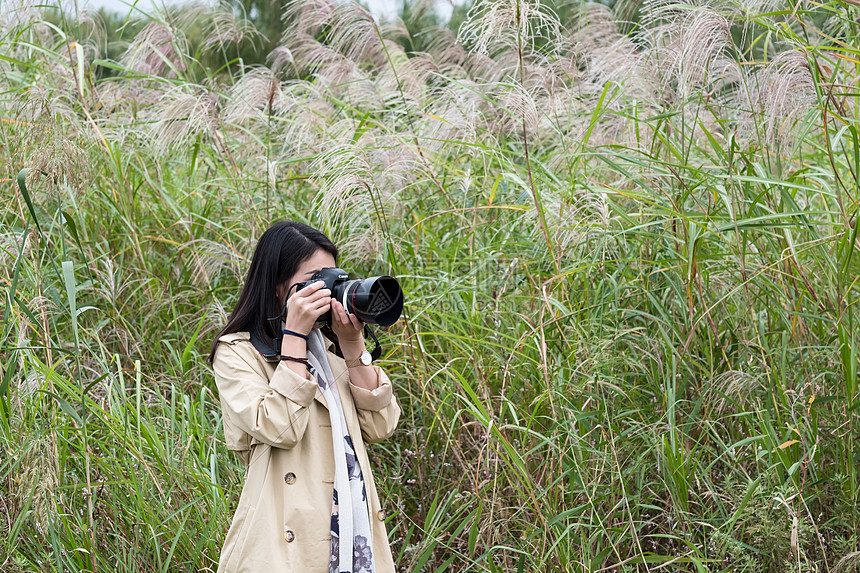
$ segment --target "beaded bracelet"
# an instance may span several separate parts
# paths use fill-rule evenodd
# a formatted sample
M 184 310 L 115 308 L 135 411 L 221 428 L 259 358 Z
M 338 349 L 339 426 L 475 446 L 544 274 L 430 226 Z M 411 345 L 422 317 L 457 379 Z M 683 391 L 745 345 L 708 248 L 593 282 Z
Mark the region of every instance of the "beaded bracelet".
M 293 331 L 287 329 L 283 329 L 283 334 L 289 335 L 301 338 L 305 340 L 306 342 L 308 339 L 308 335 L 303 334 Z

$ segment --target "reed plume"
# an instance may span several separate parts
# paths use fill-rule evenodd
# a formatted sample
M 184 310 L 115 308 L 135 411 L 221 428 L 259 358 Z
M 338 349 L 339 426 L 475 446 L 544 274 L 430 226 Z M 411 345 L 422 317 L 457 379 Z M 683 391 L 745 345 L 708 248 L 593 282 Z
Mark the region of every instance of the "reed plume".
M 286 7 L 284 18 L 296 24 L 284 39 L 285 45 L 292 46 L 291 40 L 298 34 L 300 38 L 315 37 L 321 28 L 326 31 L 323 43 L 335 52 L 352 62 L 379 67 L 385 63 L 386 57 L 382 44 L 382 32 L 369 12 L 356 3 L 334 4 L 317 0 L 291 0 Z
M 746 90 L 738 90 L 736 96 L 739 101 L 739 107 L 747 112 L 740 117 L 739 136 L 746 138 L 756 138 L 759 130 L 763 139 L 767 144 L 785 148 L 794 145 L 798 127 L 808 118 L 808 114 L 814 111 L 813 105 L 817 98 L 814 79 L 812 75 L 806 53 L 799 50 L 786 50 L 776 55 L 772 62 L 752 74 L 745 80 Z
M 614 14 L 608 7 L 597 4 L 586 4 L 581 10 L 574 24 L 570 38 L 584 66 L 583 78 L 585 83 L 595 87 L 584 87 L 584 93 L 596 93 L 609 83 L 619 89 L 628 99 L 657 107 L 660 98 L 659 81 L 652 61 L 647 58 L 647 54 L 636 45 L 631 37 L 620 32 L 618 22 Z
M 4 4 L 0 13 L 0 29 L 5 31 L 24 27 L 41 19 L 41 15 L 38 10 L 39 4 L 36 0 L 4 0 Z
M 154 76 L 172 78 L 182 74 L 186 68 L 184 60 L 184 55 L 187 50 L 187 43 L 184 36 L 181 32 L 158 21 L 153 21 L 148 24 L 139 32 L 122 57 L 121 62 L 125 67 L 144 76 Z
M 290 64 L 294 64 L 294 59 L 291 51 L 285 46 L 277 46 L 267 55 L 267 61 L 273 73 L 278 74 L 285 70 L 286 67 Z
M 485 0 L 474 4 L 470 10 L 458 33 L 459 41 L 475 52 L 491 56 L 512 46 L 533 46 L 536 41 L 541 40 L 551 44 L 558 38 L 560 25 L 556 14 L 539 2 L 527 0 Z
M 317 155 L 309 169 L 314 175 L 312 180 L 318 189 L 316 200 L 321 219 L 332 234 L 343 238 L 351 245 L 379 246 L 383 239 L 377 216 L 379 206 L 377 202 L 381 199 L 376 183 L 374 170 L 361 146 L 354 144 L 339 144 L 337 139 L 333 139 L 330 147 Z
M 262 67 L 257 67 L 249 70 L 238 80 L 230 90 L 225 107 L 224 116 L 225 121 L 237 123 L 258 122 L 265 123 L 266 119 L 282 106 L 282 97 L 280 85 L 277 78 L 272 70 Z
M 312 153 L 321 148 L 326 137 L 326 127 L 332 123 L 337 114 L 336 108 L 323 89 L 315 83 L 300 80 L 289 82 L 283 85 L 281 103 L 278 109 L 279 114 L 285 118 L 284 123 L 279 132 L 282 136 L 285 149 L 290 150 L 286 157 L 291 157 L 308 152 Z
M 727 73 L 735 71 L 737 64 L 727 56 L 727 52 L 732 43 L 729 22 L 724 16 L 708 8 L 699 8 L 673 17 L 670 22 L 657 27 L 652 31 L 654 48 L 656 55 L 656 68 L 660 73 L 664 97 L 668 90 L 675 90 L 682 101 L 705 89 L 710 89 L 711 84 L 727 77 Z M 737 80 L 737 73 L 730 79 Z
M 212 92 L 207 90 L 198 92 L 185 86 L 178 86 L 167 91 L 159 99 L 159 105 L 152 108 L 147 112 L 153 121 L 150 131 L 152 141 L 159 153 L 165 153 L 173 149 L 187 145 L 196 137 L 205 135 L 214 136 L 216 127 L 220 124 L 219 98 Z
M 253 44 L 264 37 L 251 20 L 238 17 L 232 9 L 215 9 L 209 11 L 208 20 L 203 30 L 204 38 L 202 45 L 203 49 L 217 48 L 222 49 L 229 44 L 238 46 L 247 41 Z

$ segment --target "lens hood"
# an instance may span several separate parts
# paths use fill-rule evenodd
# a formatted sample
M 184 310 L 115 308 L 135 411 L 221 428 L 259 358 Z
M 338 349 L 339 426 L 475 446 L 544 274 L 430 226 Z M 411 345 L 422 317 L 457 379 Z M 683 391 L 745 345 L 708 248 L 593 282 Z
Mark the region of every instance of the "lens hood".
M 333 296 L 336 300 L 340 301 L 348 312 L 354 314 L 363 322 L 387 327 L 393 324 L 398 320 L 402 313 L 404 299 L 402 290 L 397 280 L 390 276 L 378 276 L 368 278 L 348 281 L 335 286 Z

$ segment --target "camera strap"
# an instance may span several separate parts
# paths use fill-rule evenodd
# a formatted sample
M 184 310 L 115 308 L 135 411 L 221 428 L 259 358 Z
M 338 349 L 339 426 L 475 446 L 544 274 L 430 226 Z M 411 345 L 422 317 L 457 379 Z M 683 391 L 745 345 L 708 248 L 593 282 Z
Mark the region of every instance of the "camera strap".
M 280 352 L 282 336 L 277 336 L 272 340 L 274 347 L 268 344 L 256 329 L 252 329 L 250 333 L 250 340 L 252 344 L 261 355 L 269 362 L 275 363 L 280 361 Z M 280 316 L 269 317 L 266 319 L 272 329 L 276 332 L 280 333 L 282 329 L 280 324 L 282 319 L 286 312 L 286 299 L 285 299 Z
M 250 334 L 250 341 L 257 351 L 264 357 L 267 362 L 275 363 L 280 361 L 280 352 L 265 342 L 261 336 L 253 330 Z M 278 338 L 273 340 L 280 348 L 280 338 Z
M 366 323 L 364 329 L 365 336 L 369 335 L 373 340 L 375 345 L 374 349 L 370 352 L 371 356 L 374 361 L 378 360 L 381 356 L 382 350 L 378 340 L 376 336 Z

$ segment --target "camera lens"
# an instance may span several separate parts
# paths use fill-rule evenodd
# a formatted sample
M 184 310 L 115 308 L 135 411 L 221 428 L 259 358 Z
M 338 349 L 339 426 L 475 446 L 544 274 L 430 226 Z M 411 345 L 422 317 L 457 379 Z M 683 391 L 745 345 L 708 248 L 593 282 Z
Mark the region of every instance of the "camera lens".
M 403 295 L 402 290 L 397 280 L 389 276 L 379 276 L 362 279 L 348 281 L 335 285 L 333 296 L 336 300 L 340 301 L 348 312 L 354 314 L 363 322 L 387 327 L 395 323 L 400 317 L 403 307 Z

